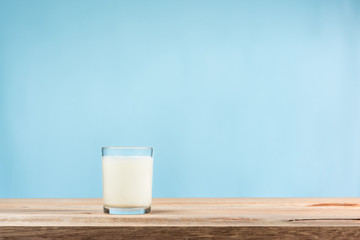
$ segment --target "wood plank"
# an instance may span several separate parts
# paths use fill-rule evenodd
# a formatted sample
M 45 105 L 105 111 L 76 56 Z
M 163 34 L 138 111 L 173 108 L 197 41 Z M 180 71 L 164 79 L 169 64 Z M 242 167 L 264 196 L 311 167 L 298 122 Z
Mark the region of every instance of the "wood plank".
M 256 239 L 267 238 L 296 239 L 330 239 L 342 238 L 353 239 L 360 239 L 360 198 L 271 198 L 219 198 L 209 199 L 201 198 L 193 199 L 154 199 L 151 214 L 133 216 L 121 215 L 109 215 L 102 212 L 102 199 L 0 199 L 0 239 L 32 236 L 34 238 L 42 239 L 46 237 L 55 238 L 76 238 L 103 239 L 113 237 L 128 239 L 136 239 L 144 236 L 149 239 L 184 238 L 199 238 L 203 237 Z
M 355 227 L 300 227 L 296 228 L 288 227 L 174 227 L 169 227 L 50 227 L 24 227 L 20 229 L 17 227 L 1 227 L 0 239 L 152 239 L 156 240 L 161 239 L 239 239 L 249 240 L 270 239 L 320 239 L 329 240 L 344 239 L 348 240 L 355 239 L 360 239 L 360 233 L 359 228 Z

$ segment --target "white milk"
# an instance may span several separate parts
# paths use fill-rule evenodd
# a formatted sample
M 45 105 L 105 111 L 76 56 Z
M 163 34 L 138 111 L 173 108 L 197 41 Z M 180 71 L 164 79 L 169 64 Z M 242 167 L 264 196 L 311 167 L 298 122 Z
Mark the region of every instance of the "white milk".
M 117 156 L 104 156 L 102 160 L 103 168 L 103 197 L 104 205 L 108 207 L 144 207 L 146 208 L 151 206 L 152 196 L 152 183 L 153 161 L 153 157 L 143 156 L 133 156 L 129 157 Z

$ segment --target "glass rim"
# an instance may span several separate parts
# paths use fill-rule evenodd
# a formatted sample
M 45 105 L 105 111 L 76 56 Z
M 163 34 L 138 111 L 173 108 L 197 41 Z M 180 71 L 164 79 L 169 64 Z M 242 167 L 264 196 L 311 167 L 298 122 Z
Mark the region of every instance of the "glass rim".
M 112 149 L 110 148 L 115 149 L 153 149 L 153 147 L 102 147 L 102 149 Z

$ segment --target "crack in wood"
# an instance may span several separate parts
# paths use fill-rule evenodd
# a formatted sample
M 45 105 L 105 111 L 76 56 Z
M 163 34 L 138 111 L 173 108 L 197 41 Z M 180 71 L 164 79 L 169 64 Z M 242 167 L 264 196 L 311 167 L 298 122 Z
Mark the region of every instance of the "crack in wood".
M 315 218 L 311 219 L 292 219 L 286 221 L 288 222 L 294 222 L 311 221 L 360 221 L 360 218 Z
M 359 206 L 359 204 L 351 203 L 321 203 L 317 204 L 313 204 L 308 206 L 311 207 L 323 207 L 332 206 L 339 207 L 337 206 L 352 207 Z

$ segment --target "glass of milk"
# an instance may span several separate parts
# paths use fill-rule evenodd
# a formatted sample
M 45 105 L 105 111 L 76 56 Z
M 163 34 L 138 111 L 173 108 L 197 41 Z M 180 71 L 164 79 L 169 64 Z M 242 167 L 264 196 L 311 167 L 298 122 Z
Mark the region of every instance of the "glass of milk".
M 143 214 L 151 212 L 152 192 L 153 159 L 153 147 L 102 147 L 102 154 L 103 180 L 103 194 L 104 212 L 111 214 Z

